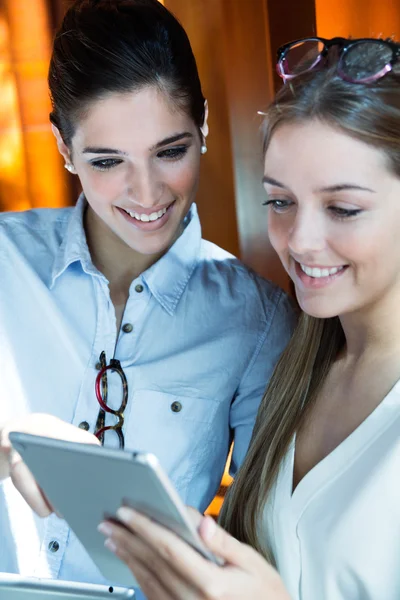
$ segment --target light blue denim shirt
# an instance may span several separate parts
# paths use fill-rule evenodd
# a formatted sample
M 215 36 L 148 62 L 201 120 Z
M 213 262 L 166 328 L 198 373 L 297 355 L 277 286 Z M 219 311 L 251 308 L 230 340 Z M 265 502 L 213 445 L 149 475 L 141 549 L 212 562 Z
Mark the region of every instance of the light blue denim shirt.
M 251 272 L 233 256 L 201 238 L 201 229 L 195 205 L 190 210 L 183 233 L 166 254 L 132 283 L 122 323 L 132 325 L 117 332 L 114 307 L 111 303 L 107 279 L 92 264 L 83 226 L 85 199 L 81 197 L 76 207 L 63 209 L 39 209 L 21 213 L 0 214 L 0 418 L 2 422 L 30 412 L 49 413 L 76 425 L 86 421 L 93 433 L 99 409 L 95 394 L 96 367 L 101 351 L 105 351 L 108 360 L 115 355 L 120 361 L 128 380 L 129 395 L 124 428 L 126 449 L 149 451 L 156 454 L 185 502 L 204 511 L 217 491 L 232 438 L 234 442 L 232 472 L 239 467 L 247 450 L 258 406 L 273 368 L 293 329 L 294 319 L 291 304 L 281 290 Z M 0 486 L 0 570 L 34 576 L 100 583 L 104 580 L 66 523 L 54 515 L 46 519 L 37 519 L 7 479 Z M 121 390 L 109 388 L 109 404 L 118 408 L 121 398 Z M 115 433 L 106 433 L 105 443 L 113 446 Z M 60 546 L 56 553 L 49 549 L 53 540 Z M 172 410 L 177 401 L 181 410 Z

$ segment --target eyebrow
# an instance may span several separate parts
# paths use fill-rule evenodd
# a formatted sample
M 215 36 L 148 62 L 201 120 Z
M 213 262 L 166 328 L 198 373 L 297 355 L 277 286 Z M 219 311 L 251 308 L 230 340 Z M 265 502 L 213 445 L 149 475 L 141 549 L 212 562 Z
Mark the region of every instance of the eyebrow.
M 264 184 L 267 184 L 274 185 L 274 186 L 282 188 L 282 189 L 287 187 L 278 181 L 266 175 L 265 175 L 262 180 L 263 185 Z
M 376 193 L 376 191 L 370 188 L 348 183 L 344 183 L 340 184 L 324 187 L 317 190 L 316 189 L 317 193 L 327 193 L 325 192 L 334 193 L 344 191 L 365 191 L 373 193 Z M 288 189 L 284 184 L 268 176 L 264 176 L 262 180 L 263 184 L 269 184 L 284 189 Z
M 165 138 L 161 141 L 151 148 L 151 150 L 154 150 L 166 145 L 179 141 L 186 138 L 193 138 L 193 134 L 189 132 L 181 132 L 183 133 L 176 134 L 172 136 Z
M 88 146 L 83 149 L 82 153 L 85 154 L 89 153 L 92 154 L 108 154 L 123 155 L 127 157 L 128 153 L 118 149 L 106 147 Z M 165 138 L 150 148 L 151 152 L 159 148 L 186 138 L 193 138 L 193 134 L 189 132 L 184 132 Z
M 106 147 L 102 147 L 88 146 L 83 149 L 82 153 L 84 154 L 88 153 L 93 154 L 106 154 L 127 155 L 127 153 L 121 150 Z
M 365 191 L 373 193 L 377 193 L 375 191 L 370 188 L 361 186 L 354 184 L 343 183 L 343 184 L 334 185 L 322 188 L 319 189 L 318 192 L 329 192 L 333 193 L 343 191 Z

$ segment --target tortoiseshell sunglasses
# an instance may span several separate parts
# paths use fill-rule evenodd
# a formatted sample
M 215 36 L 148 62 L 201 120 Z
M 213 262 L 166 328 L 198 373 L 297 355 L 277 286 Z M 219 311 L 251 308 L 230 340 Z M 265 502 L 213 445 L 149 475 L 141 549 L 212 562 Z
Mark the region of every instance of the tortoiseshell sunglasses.
M 387 40 L 371 38 L 349 39 L 338 37 L 329 40 L 321 37 L 311 37 L 293 41 L 281 46 L 277 52 L 277 71 L 281 78 L 286 82 L 300 75 L 313 70 L 323 68 L 329 64 L 328 56 L 331 48 L 337 50 L 337 73 L 343 79 L 351 83 L 365 84 L 372 83 L 390 72 L 395 64 L 399 61 L 400 53 L 400 45 L 388 39 Z
M 115 431 L 118 436 L 120 449 L 124 449 L 124 436 L 122 428 L 124 424 L 124 413 L 128 399 L 128 386 L 126 377 L 119 360 L 112 358 L 107 366 L 105 352 L 100 353 L 99 363 L 100 369 L 95 382 L 95 389 L 96 397 L 101 408 L 98 417 L 96 425 L 95 434 L 102 444 L 104 443 L 104 433 L 111 430 Z M 107 371 L 118 374 L 121 380 L 122 388 L 122 400 L 119 409 L 115 410 L 108 406 L 107 401 L 108 390 Z M 105 426 L 105 412 L 118 416 L 118 421 L 115 425 Z

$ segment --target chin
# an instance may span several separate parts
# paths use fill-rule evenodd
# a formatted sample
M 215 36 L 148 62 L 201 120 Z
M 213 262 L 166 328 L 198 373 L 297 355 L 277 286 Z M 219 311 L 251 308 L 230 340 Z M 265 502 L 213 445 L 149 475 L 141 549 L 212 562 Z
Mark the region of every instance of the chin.
M 327 319 L 339 316 L 338 310 L 334 306 L 330 305 L 326 302 L 322 302 L 317 300 L 309 301 L 303 301 L 298 298 L 298 302 L 302 311 L 308 315 L 315 318 L 322 319 Z
M 163 239 L 161 240 L 147 240 L 147 243 L 142 241 L 139 243 L 132 242 L 132 243 L 127 242 L 128 246 L 133 250 L 139 254 L 144 255 L 152 256 L 153 255 L 161 255 L 165 254 L 173 242 L 172 238 L 167 240 Z

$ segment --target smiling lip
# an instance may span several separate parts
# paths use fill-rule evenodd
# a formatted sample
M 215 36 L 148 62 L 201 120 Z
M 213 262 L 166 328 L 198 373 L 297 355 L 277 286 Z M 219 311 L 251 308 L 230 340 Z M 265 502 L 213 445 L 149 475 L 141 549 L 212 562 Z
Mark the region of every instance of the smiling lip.
M 301 266 L 299 262 L 294 260 L 296 276 L 300 280 L 304 287 L 315 289 L 325 287 L 333 283 L 347 271 L 349 265 L 342 265 L 337 267 L 315 266 L 303 265 Z M 324 276 L 324 272 L 328 272 L 328 274 Z M 305 272 L 306 269 L 308 273 Z
M 165 211 L 161 216 L 149 221 L 142 221 L 128 213 L 127 210 L 120 207 L 116 207 L 125 220 L 129 222 L 134 227 L 142 231 L 155 231 L 164 226 L 169 219 L 175 204 L 175 201 L 168 205 L 157 209 L 141 209 L 140 212 L 129 210 L 129 212 L 139 215 L 146 215 L 148 216 Z

